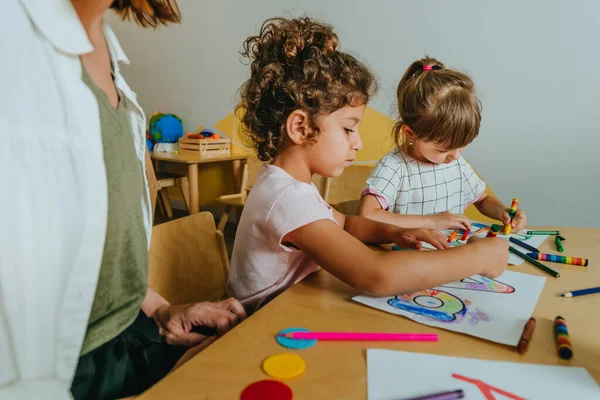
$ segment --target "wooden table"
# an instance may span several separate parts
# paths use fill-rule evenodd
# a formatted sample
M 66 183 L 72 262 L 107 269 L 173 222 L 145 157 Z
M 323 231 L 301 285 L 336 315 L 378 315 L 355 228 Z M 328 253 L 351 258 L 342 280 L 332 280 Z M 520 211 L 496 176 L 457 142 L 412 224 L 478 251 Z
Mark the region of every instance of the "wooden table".
M 233 148 L 231 155 L 226 156 L 200 157 L 199 155 L 179 154 L 175 154 L 171 152 L 153 152 L 150 157 L 156 162 L 155 169 L 158 171 L 160 164 L 157 162 L 163 162 L 181 164 L 187 165 L 187 176 L 190 187 L 190 203 L 189 207 L 190 215 L 199 212 L 200 208 L 199 194 L 198 167 L 199 164 L 231 161 L 233 168 L 234 191 L 239 191 L 242 180 L 243 164 L 247 162 L 249 155 L 247 152 Z
M 358 292 L 324 271 L 316 273 L 291 288 L 156 385 L 142 396 L 143 400 L 172 398 L 183 399 L 238 399 L 242 390 L 253 382 L 269 378 L 261 369 L 262 360 L 271 355 L 289 351 L 297 353 L 307 362 L 306 372 L 300 377 L 285 381 L 292 389 L 295 399 L 367 399 L 366 348 L 374 347 L 415 352 L 503 361 L 585 367 L 600 384 L 600 293 L 571 299 L 557 297 L 562 292 L 600 285 L 600 229 L 561 228 L 561 234 L 567 238 L 564 255 L 589 258 L 591 265 L 586 268 L 553 263 L 549 264 L 561 273 L 561 278 L 553 278 L 526 262 L 518 266 L 510 266 L 510 270 L 548 277 L 533 315 L 538 322 L 527 353 L 523 356 L 513 348 L 465 335 L 419 324 L 403 317 L 390 314 L 361 305 L 350 300 Z M 305 327 L 312 330 L 426 332 L 440 333 L 439 343 L 323 342 L 307 350 L 293 351 L 280 347 L 275 340 L 276 332 L 287 327 Z M 553 321 L 558 314 L 566 319 L 574 352 L 574 358 L 568 362 L 557 357 L 553 333 Z M 555 246 L 552 240 L 546 240 L 540 249 L 545 252 L 554 252 Z

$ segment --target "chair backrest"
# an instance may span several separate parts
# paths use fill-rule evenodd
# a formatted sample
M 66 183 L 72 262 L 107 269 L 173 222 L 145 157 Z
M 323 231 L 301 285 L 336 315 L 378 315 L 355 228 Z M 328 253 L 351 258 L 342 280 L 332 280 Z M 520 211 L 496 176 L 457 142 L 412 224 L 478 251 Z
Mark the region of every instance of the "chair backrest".
M 153 227 L 152 238 L 150 250 L 149 285 L 172 304 L 181 304 L 204 301 L 215 301 L 224 298 L 229 266 L 229 262 L 223 236 L 216 228 L 213 215 L 208 212 L 201 212 Z
M 341 176 L 334 178 L 326 178 L 323 196 L 324 200 L 330 204 L 334 205 L 343 202 L 360 199 L 361 193 L 365 186 L 368 178 L 373 168 L 371 165 L 352 165 L 345 169 Z

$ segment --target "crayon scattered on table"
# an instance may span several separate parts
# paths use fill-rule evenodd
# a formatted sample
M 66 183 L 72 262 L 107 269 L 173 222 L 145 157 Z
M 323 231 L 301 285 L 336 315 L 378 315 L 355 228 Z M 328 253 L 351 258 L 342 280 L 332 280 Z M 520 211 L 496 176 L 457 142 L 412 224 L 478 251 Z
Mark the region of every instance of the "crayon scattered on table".
M 559 355 L 562 359 L 568 360 L 572 358 L 573 352 L 571 344 L 565 319 L 561 316 L 557 316 L 555 320 L 554 325 L 555 336 L 557 348 Z
M 536 248 L 524 242 L 513 237 L 510 237 L 509 240 L 510 241 L 524 248 L 533 252 L 538 252 L 540 251 Z
M 537 253 L 527 253 L 526 255 L 532 258 L 539 260 L 558 263 L 568 264 L 573 265 L 588 266 L 588 259 L 573 257 L 565 256 L 550 254 L 535 252 Z
M 509 245 L 509 251 L 513 253 L 534 265 L 535 266 L 551 275 L 556 278 L 560 278 L 560 274 L 554 270 L 542 264 L 536 260 L 519 251 L 513 247 Z
M 557 251 L 562 252 L 564 251 L 564 248 L 562 244 L 562 241 L 566 240 L 565 238 L 559 235 L 557 235 L 555 239 L 555 243 L 557 248 Z
M 593 287 L 595 288 L 582 289 L 564 293 L 561 294 L 561 297 L 566 297 L 568 298 L 591 294 L 600 293 L 600 287 Z
M 523 354 L 527 351 L 528 345 L 531 340 L 532 335 L 536 325 L 536 320 L 532 316 L 526 324 L 525 324 L 523 332 L 521 337 L 517 346 L 518 351 Z
M 498 233 L 500 230 L 500 226 L 496 224 L 492 224 L 490 228 L 486 237 L 496 237 Z

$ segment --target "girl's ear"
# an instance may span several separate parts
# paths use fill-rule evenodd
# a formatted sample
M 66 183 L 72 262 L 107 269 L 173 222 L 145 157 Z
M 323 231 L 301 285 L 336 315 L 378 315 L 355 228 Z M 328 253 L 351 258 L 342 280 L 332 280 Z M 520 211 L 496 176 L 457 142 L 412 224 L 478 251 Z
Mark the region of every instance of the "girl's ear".
M 401 129 L 402 129 L 402 133 L 403 135 L 411 145 L 415 140 L 416 142 L 417 138 L 414 132 L 411 128 L 406 125 L 403 125 Z
M 302 144 L 306 143 L 306 139 L 311 130 L 311 125 L 310 120 L 308 114 L 304 111 L 300 110 L 296 110 L 289 114 L 286 123 L 286 128 L 287 136 L 296 144 Z

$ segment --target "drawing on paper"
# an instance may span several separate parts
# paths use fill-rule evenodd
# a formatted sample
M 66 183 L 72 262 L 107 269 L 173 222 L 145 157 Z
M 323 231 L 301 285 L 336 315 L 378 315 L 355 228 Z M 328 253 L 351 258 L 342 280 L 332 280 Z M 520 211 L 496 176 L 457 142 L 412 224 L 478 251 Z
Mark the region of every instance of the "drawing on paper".
M 476 308 L 475 310 L 472 310 L 467 313 L 467 316 L 470 317 L 469 322 L 472 325 L 476 325 L 480 322 L 490 322 L 493 318 L 485 312 L 485 311 L 480 308 Z
M 398 295 L 388 301 L 388 304 L 396 308 L 434 319 L 441 321 L 450 322 L 461 320 L 464 316 L 467 310 L 465 303 L 459 298 L 447 292 L 434 289 L 429 289 L 420 292 L 402 295 Z
M 463 279 L 462 280 L 442 285 L 439 287 L 471 290 L 509 294 L 515 292 L 515 288 L 511 286 L 496 280 L 477 275 Z
M 468 307 L 470 303 L 468 299 L 462 299 L 452 294 L 442 290 L 434 289 L 429 289 L 420 292 L 395 296 L 395 297 L 388 300 L 388 304 L 393 307 L 412 313 L 444 322 L 459 322 L 468 314 L 470 317 L 469 323 L 475 325 L 480 322 L 489 322 L 492 318 L 480 308 L 469 311 Z M 515 292 L 514 287 L 493 279 L 477 275 L 440 286 L 446 288 L 469 290 L 496 293 L 510 294 Z
M 495 392 L 500 395 L 504 398 L 515 400 L 526 400 L 525 398 L 515 395 L 509 392 L 494 386 L 488 384 L 478 379 L 474 379 L 458 374 L 452 374 L 452 377 L 459 380 L 470 383 L 476 386 L 484 396 L 488 400 L 497 400 L 493 393 Z

